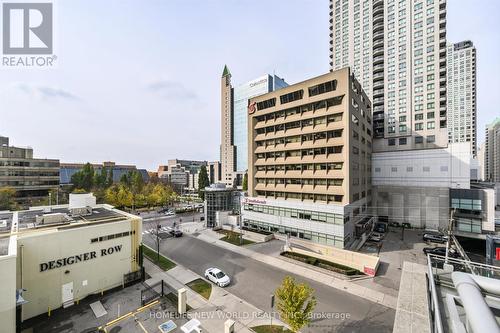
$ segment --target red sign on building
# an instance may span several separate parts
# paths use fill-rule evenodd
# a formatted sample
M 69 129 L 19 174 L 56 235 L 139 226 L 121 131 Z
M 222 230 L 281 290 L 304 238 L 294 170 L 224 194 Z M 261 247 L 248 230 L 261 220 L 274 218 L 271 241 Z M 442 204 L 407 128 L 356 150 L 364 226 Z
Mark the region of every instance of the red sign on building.
M 373 277 L 374 275 L 375 277 L 375 270 L 372 268 L 364 266 L 364 273 L 368 275 Z

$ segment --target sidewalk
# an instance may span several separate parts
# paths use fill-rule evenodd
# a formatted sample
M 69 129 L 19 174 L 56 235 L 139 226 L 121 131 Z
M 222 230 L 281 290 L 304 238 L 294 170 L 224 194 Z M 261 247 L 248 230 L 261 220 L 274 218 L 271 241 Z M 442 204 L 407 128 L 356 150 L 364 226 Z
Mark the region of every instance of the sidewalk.
M 200 276 L 180 265 L 177 266 L 167 271 L 163 271 L 148 260 L 144 260 L 144 265 L 146 272 L 152 277 L 145 282 L 148 284 L 153 284 L 163 279 L 168 284 L 175 289 L 186 288 L 187 292 L 187 303 L 192 309 L 186 314 L 190 318 L 197 318 L 201 323 L 204 332 L 215 333 L 219 333 L 224 332 L 224 324 L 226 320 L 231 319 L 235 321 L 235 333 L 254 333 L 251 327 L 268 324 L 270 323 L 269 316 L 265 311 L 259 309 L 225 290 L 212 284 L 212 291 L 209 300 L 207 300 L 197 293 L 184 285 L 200 277 Z M 280 325 L 285 325 L 276 319 L 273 319 L 273 324 Z
M 221 235 L 214 231 L 209 229 L 205 229 L 199 233 L 196 237 L 201 240 L 240 254 L 253 259 L 270 265 L 316 281 L 332 287 L 380 304 L 396 310 L 397 302 L 397 297 L 394 296 L 392 291 L 382 292 L 380 286 L 377 286 L 378 291 L 373 288 L 369 288 L 370 284 L 365 281 L 366 287 L 353 282 L 340 279 L 331 275 L 307 268 L 297 264 L 269 255 L 256 252 L 247 248 L 234 245 L 220 240 Z

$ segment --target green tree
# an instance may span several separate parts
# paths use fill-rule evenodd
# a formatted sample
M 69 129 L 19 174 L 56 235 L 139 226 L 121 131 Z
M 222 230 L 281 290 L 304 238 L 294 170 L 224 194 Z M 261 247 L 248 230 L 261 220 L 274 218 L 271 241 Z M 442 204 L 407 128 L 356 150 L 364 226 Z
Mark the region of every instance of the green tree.
M 13 188 L 9 187 L 1 187 L 0 190 L 0 210 L 8 210 L 12 209 L 15 205 L 14 199 L 16 194 L 16 192 Z
M 248 173 L 245 173 L 243 178 L 242 185 L 242 189 L 243 191 L 247 191 L 248 189 Z
M 93 182 L 95 187 L 99 189 L 103 189 L 107 187 L 108 187 L 107 184 L 108 175 L 107 168 L 103 167 L 100 173 L 96 172 L 94 174 L 94 180 Z
M 130 186 L 130 180 L 129 175 L 128 173 L 124 173 L 120 178 L 120 184 L 127 186 Z
M 202 165 L 199 172 L 198 179 L 198 194 L 201 199 L 204 200 L 205 191 L 205 187 L 209 186 L 210 183 L 208 175 L 206 166 Z
M 106 185 L 106 189 L 107 188 L 113 185 L 114 181 L 113 171 L 113 167 L 112 169 L 111 167 L 107 175 Z
M 310 286 L 304 283 L 296 283 L 294 278 L 287 276 L 283 281 L 280 287 L 275 292 L 277 299 L 277 308 L 280 314 L 282 320 L 288 324 L 295 333 L 310 322 L 311 314 L 316 304 L 316 300 L 313 295 L 314 291 Z
M 82 169 L 71 177 L 71 182 L 73 185 L 73 189 L 83 189 L 88 192 L 93 188 L 94 184 L 94 180 L 95 176 L 93 167 L 90 163 L 86 163 Z

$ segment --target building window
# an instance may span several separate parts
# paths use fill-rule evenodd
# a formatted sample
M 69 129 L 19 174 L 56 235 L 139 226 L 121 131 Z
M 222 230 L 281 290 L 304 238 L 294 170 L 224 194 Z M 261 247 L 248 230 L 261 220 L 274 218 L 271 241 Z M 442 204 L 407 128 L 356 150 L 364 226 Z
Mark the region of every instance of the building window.
M 423 143 L 423 137 L 421 136 L 416 136 L 415 139 L 415 143 L 418 144 Z
M 323 83 L 319 84 L 315 86 L 309 87 L 309 95 L 310 97 L 329 92 L 334 91 L 336 90 L 337 84 L 337 80 L 333 80 Z
M 406 145 L 407 143 L 407 138 L 399 138 L 399 145 Z
M 272 98 L 261 102 L 258 102 L 257 105 L 258 110 L 262 110 L 267 108 L 274 107 L 276 103 L 276 98 Z
M 388 145 L 391 146 L 395 146 L 396 140 L 394 139 L 389 139 L 388 141 Z
M 283 95 L 280 96 L 280 103 L 283 104 L 289 103 L 294 101 L 299 100 L 303 98 L 303 90 L 299 90 L 297 91 L 296 91 Z
M 427 141 L 428 143 L 432 143 L 435 142 L 435 136 L 433 135 L 429 135 L 431 136 L 427 136 Z

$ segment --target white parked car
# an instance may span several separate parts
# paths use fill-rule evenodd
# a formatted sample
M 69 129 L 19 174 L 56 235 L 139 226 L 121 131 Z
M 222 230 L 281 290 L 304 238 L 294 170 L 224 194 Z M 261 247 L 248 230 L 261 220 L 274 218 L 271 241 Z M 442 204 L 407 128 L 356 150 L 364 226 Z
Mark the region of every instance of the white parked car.
M 212 282 L 216 284 L 220 287 L 224 287 L 230 284 L 230 278 L 223 272 L 220 269 L 216 268 L 210 268 L 205 271 L 205 278 Z
M 372 232 L 369 238 L 369 240 L 371 240 L 377 242 L 381 241 L 384 237 L 384 234 L 377 232 Z

